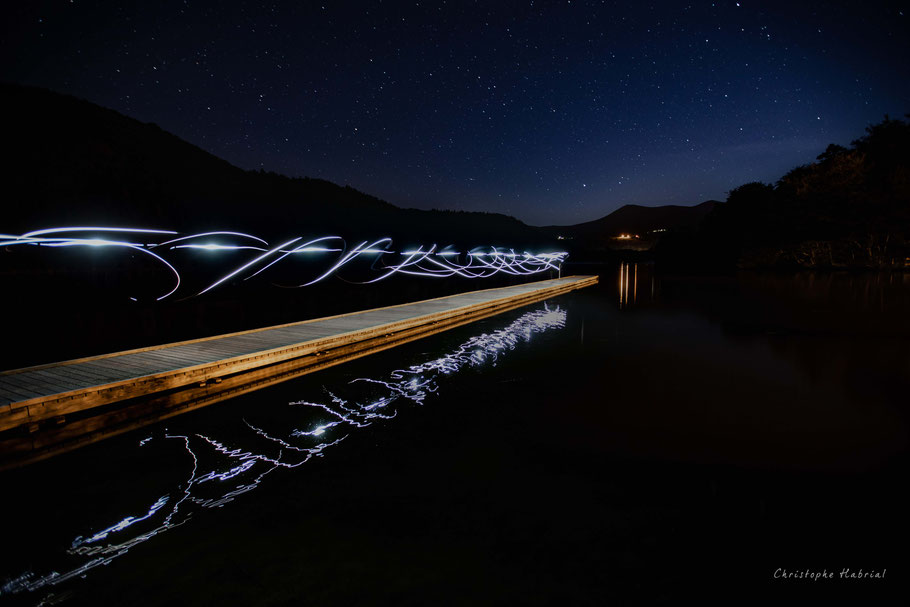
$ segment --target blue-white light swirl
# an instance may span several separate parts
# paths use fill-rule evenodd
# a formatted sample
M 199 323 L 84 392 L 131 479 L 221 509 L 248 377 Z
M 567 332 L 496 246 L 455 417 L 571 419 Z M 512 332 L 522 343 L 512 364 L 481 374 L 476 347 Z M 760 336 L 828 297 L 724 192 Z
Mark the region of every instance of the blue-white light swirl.
M 359 243 L 350 250 L 341 236 L 324 236 L 300 244 L 301 237 L 294 238 L 276 246 L 257 236 L 234 231 L 217 231 L 183 235 L 170 231 L 132 228 L 76 226 L 41 229 L 18 235 L 0 234 L 0 248 L 24 245 L 51 247 L 101 247 L 126 249 L 140 252 L 157 262 L 173 276 L 172 286 L 155 297 L 157 301 L 163 300 L 176 294 L 183 283 L 178 267 L 190 266 L 198 273 L 198 257 L 192 257 L 193 252 L 209 256 L 231 253 L 230 262 L 236 263 L 236 253 L 250 255 L 247 259 L 200 290 L 183 294 L 187 296 L 202 295 L 233 280 L 248 280 L 265 272 L 288 257 L 304 256 L 308 261 L 306 269 L 313 276 L 294 285 L 298 287 L 310 286 L 341 273 L 345 267 L 361 257 L 369 257 L 371 270 L 380 274 L 374 278 L 352 282 L 367 284 L 387 279 L 397 274 L 429 278 L 443 278 L 455 276 L 474 279 L 502 274 L 525 276 L 557 269 L 567 256 L 565 252 L 532 253 L 479 247 L 461 253 L 450 247 L 439 249 L 437 245 L 421 246 L 398 253 L 391 249 L 392 240 L 388 237 Z M 328 253 L 338 255 L 320 270 L 317 265 Z M 160 242 L 136 242 L 140 237 L 147 241 L 157 238 Z

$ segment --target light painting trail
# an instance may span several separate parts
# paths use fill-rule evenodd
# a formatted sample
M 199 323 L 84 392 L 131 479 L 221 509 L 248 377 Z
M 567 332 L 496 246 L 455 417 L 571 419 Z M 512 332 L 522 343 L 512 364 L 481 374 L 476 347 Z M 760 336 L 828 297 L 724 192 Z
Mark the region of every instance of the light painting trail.
M 107 564 L 157 535 L 185 524 L 212 508 L 224 507 L 239 496 L 256 489 L 271 472 L 299 467 L 371 424 L 392 420 L 410 404 L 424 405 L 429 396 L 437 392 L 444 381 L 464 369 L 496 365 L 500 358 L 537 334 L 564 328 L 567 313 L 559 307 L 545 306 L 525 313 L 502 329 L 473 336 L 444 356 L 390 372 L 384 378 L 357 378 L 333 391 L 324 387 L 326 399 L 304 399 L 289 403 L 299 414 L 292 427 L 266 429 L 243 418 L 241 437 L 230 439 L 233 443 L 196 433 L 172 434 L 164 429 L 139 441 L 137 448 L 147 448 L 149 443 L 176 447 L 186 453 L 187 467 L 167 494 L 150 496 L 148 507 L 120 518 L 118 523 L 102 522 L 84 535 L 73 539 L 65 553 L 48 555 L 59 569 L 43 575 L 27 572 L 0 584 L 0 596 L 51 588 L 72 579 L 82 577 L 96 567 Z
M 298 245 L 301 236 L 274 246 L 254 235 L 229 231 L 216 231 L 180 236 L 177 232 L 160 230 L 130 228 L 77 226 L 42 229 L 18 235 L 0 234 L 0 247 L 23 245 L 51 247 L 105 247 L 126 249 L 143 253 L 162 265 L 173 277 L 172 287 L 155 298 L 158 302 L 174 295 L 183 283 L 178 266 L 199 271 L 198 255 L 247 254 L 251 256 L 197 292 L 183 293 L 185 297 L 199 296 L 234 280 L 248 280 L 265 272 L 286 258 L 304 256 L 309 268 L 318 264 L 328 254 L 338 254 L 336 258 L 313 273 L 314 277 L 292 286 L 301 287 L 310 286 L 338 274 L 358 257 L 370 258 L 370 269 L 380 274 L 372 279 L 351 282 L 369 285 L 389 278 L 396 274 L 430 278 L 460 277 L 473 279 L 486 278 L 499 274 L 526 276 L 558 269 L 568 254 L 564 252 L 531 253 L 493 247 L 478 247 L 462 253 L 447 247 L 439 250 L 436 244 L 414 248 L 401 252 L 391 251 L 392 240 L 388 237 L 362 242 L 349 250 L 342 236 L 323 236 Z M 148 240 L 155 236 L 168 239 L 159 242 L 145 243 L 135 242 L 140 236 Z

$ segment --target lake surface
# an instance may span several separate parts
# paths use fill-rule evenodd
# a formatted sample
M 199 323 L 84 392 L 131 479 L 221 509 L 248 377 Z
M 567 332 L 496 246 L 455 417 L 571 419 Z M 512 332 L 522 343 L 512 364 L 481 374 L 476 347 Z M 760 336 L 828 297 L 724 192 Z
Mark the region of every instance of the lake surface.
M 548 605 L 654 604 L 688 598 L 704 601 L 852 599 L 868 604 L 906 594 L 909 500 L 904 496 L 910 440 L 910 274 L 745 274 L 732 278 L 661 278 L 643 263 L 601 269 L 601 285 L 536 304 L 242 397 L 1 476 L 4 538 L 0 559 L 0 604 L 263 605 L 405 604 Z M 836 579 L 781 578 L 782 572 L 833 572 Z M 885 573 L 883 579 L 838 577 L 844 570 Z

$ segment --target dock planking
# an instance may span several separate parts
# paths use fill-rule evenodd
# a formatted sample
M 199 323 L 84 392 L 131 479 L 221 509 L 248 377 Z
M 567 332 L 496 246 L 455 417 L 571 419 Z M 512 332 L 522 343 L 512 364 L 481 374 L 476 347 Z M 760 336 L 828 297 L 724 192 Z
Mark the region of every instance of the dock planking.
M 506 287 L 469 292 L 435 299 L 199 339 L 0 372 L 0 468 L 40 458 L 65 449 L 48 437 L 56 436 L 74 446 L 114 434 L 281 381 L 391 347 L 462 324 L 597 283 L 596 276 L 575 276 Z M 90 428 L 94 438 L 78 435 L 78 428 Z M 105 428 L 104 415 L 116 420 L 116 427 Z M 3 457 L 14 450 L 17 458 L 5 462 Z M 69 427 L 63 425 L 75 414 L 76 421 Z

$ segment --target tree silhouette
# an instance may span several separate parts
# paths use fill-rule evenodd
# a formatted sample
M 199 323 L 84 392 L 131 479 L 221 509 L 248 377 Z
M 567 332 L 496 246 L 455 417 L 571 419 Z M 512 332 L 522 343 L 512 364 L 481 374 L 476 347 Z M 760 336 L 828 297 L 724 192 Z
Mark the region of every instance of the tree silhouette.
M 796 167 L 785 174 L 773 185 L 755 182 L 745 184 L 730 191 L 725 205 L 719 206 L 707 219 L 695 239 L 676 243 L 679 250 L 698 251 L 701 262 L 730 266 L 879 267 L 906 267 L 910 256 L 910 123 L 885 116 L 883 121 L 866 128 L 865 135 L 853 141 L 849 148 L 831 143 L 817 158 L 816 162 Z

